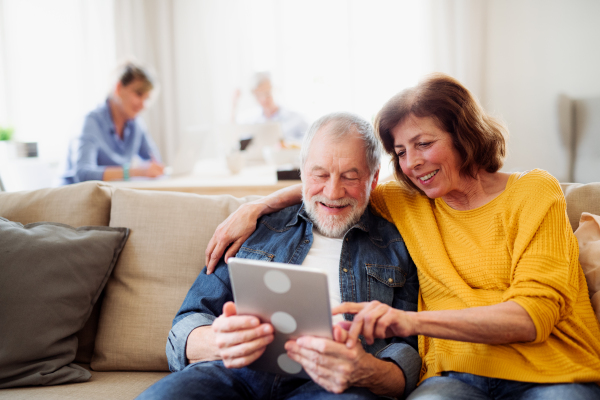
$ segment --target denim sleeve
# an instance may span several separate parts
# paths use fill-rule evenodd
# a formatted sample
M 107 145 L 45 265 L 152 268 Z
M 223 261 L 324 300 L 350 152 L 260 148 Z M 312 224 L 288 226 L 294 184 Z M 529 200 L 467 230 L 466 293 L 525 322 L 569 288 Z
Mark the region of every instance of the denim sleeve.
M 381 359 L 389 359 L 399 366 L 402 370 L 406 379 L 404 396 L 407 396 L 415 389 L 420 377 L 422 362 L 421 358 L 418 352 L 418 336 L 411 336 L 404 338 L 396 337 L 391 340 L 391 344 L 378 353 L 377 357 Z M 419 285 L 416 266 L 410 256 L 407 261 L 407 269 L 408 273 L 406 281 L 403 287 L 396 290 L 392 305 L 394 308 L 406 311 L 418 311 L 418 305 Z
M 233 300 L 227 265 L 221 260 L 213 274 L 206 276 L 206 268 L 203 269 L 188 292 L 180 309 L 174 319 L 172 327 L 169 333 L 166 345 L 166 352 L 169 368 L 173 372 L 180 371 L 188 365 L 186 354 L 186 347 L 189 334 L 198 327 L 211 324 L 222 312 L 223 305 L 227 302 Z
M 77 149 L 77 156 L 75 164 L 75 182 L 81 182 L 91 180 L 102 180 L 105 168 L 97 165 L 98 147 L 97 138 L 102 138 L 101 128 L 97 121 L 92 117 L 88 116 L 85 120 L 81 135 L 78 142 Z
M 392 343 L 377 354 L 377 358 L 391 360 L 403 371 L 405 378 L 405 386 L 404 397 L 408 396 L 416 387 L 419 380 L 422 363 L 421 357 L 419 356 L 418 351 L 409 344 L 398 341 L 397 343 Z

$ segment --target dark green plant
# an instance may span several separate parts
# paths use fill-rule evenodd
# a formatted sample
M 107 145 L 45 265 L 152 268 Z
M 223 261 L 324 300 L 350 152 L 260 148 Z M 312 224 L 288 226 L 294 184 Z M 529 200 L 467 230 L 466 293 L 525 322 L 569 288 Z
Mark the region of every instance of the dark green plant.
M 12 136 L 14 132 L 14 129 L 9 127 L 3 128 L 5 127 L 0 127 L 0 141 L 6 141 L 11 140 Z

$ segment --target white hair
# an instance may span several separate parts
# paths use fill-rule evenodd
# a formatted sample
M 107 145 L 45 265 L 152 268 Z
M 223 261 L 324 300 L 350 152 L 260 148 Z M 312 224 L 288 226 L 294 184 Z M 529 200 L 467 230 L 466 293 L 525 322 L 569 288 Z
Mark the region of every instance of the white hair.
M 308 157 L 312 141 L 319 130 L 327 125 L 330 125 L 326 134 L 335 139 L 340 140 L 348 136 L 358 133 L 363 140 L 366 154 L 368 168 L 372 177 L 379 169 L 382 147 L 374 132 L 372 124 L 356 114 L 345 112 L 334 112 L 326 115 L 320 118 L 312 124 L 305 136 L 302 143 L 300 159 L 302 168 L 303 168 Z
M 272 77 L 270 72 L 264 71 L 262 72 L 256 72 L 252 77 L 250 84 L 250 89 L 253 91 L 261 84 L 264 82 L 268 82 L 272 83 Z

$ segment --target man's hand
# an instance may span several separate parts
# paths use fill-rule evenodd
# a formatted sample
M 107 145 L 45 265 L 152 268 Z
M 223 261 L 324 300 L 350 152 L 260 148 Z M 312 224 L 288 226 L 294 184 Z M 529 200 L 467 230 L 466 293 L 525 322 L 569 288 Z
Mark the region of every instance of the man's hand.
M 272 325 L 266 323 L 261 324 L 258 318 L 251 316 L 237 316 L 234 302 L 227 302 L 223 307 L 223 314 L 216 319 L 212 324 L 212 328 L 215 333 L 215 340 L 219 355 L 227 368 L 241 368 L 248 365 L 260 357 L 264 352 L 267 345 L 272 342 L 274 338 Z
M 289 357 L 302 365 L 310 377 L 318 384 L 330 392 L 341 393 L 352 386 L 360 386 L 367 387 L 372 376 L 377 371 L 374 363 L 378 361 L 375 357 L 365 352 L 361 345 L 353 348 L 347 348 L 344 344 L 347 339 L 347 332 L 339 326 L 334 326 L 334 340 L 308 336 L 288 341 L 285 346 Z
M 404 337 L 410 336 L 416 334 L 414 324 L 409 317 L 407 312 L 393 308 L 377 301 L 359 303 L 345 302 L 333 309 L 331 314 L 345 314 L 343 313 L 355 314 L 348 334 L 347 345 L 350 349 L 358 342 L 358 336 L 362 334 L 367 344 L 373 344 L 375 338 L 387 338 L 395 336 Z

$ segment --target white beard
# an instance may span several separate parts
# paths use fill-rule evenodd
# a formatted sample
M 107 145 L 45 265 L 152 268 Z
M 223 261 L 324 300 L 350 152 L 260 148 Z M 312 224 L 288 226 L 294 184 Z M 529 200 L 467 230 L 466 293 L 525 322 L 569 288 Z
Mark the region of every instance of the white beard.
M 340 238 L 353 226 L 359 221 L 367 206 L 367 202 L 363 205 L 359 207 L 358 200 L 351 198 L 344 198 L 336 200 L 331 200 L 321 194 L 314 195 L 308 200 L 303 189 L 303 198 L 306 211 L 312 221 L 322 235 L 333 238 Z M 352 211 L 348 214 L 342 215 L 321 215 L 318 211 L 318 203 L 322 202 L 330 206 L 350 206 Z M 367 197 L 368 200 L 371 191 L 368 190 Z

